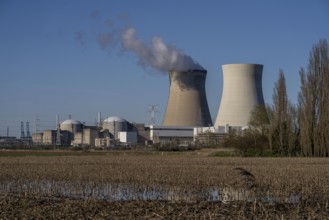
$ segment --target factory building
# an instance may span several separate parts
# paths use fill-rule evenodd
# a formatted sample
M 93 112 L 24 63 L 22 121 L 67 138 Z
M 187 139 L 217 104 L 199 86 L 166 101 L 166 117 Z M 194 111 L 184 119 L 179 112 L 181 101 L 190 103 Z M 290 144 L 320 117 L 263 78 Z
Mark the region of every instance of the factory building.
M 19 143 L 20 140 L 13 136 L 0 136 L 0 147 L 12 147 L 14 143 L 15 144 Z
M 72 140 L 71 139 L 72 135 L 71 132 L 68 131 L 56 130 L 57 136 L 56 144 L 59 145 L 66 146 L 70 145 Z
M 217 128 L 213 126 L 214 127 L 202 127 L 194 128 L 193 131 L 193 143 L 197 145 L 207 145 L 207 146 L 211 145 L 215 145 L 219 144 L 222 139 L 223 139 L 224 135 L 228 133 L 231 129 L 229 126 L 223 127 L 219 127 Z
M 57 131 L 55 130 L 45 130 L 43 133 L 42 143 L 48 145 L 52 145 L 56 144 Z
M 128 129 L 129 131 L 133 131 L 137 133 L 137 143 L 143 145 L 148 145 L 150 142 L 150 128 L 149 126 L 145 126 L 145 124 L 141 123 L 129 123 L 128 125 Z
M 111 136 L 110 132 L 106 129 L 102 129 L 101 131 L 100 129 L 99 136 L 95 138 L 95 147 L 102 148 L 106 148 L 110 147 L 115 143 L 114 141 L 111 137 Z
M 74 138 L 71 144 L 76 146 L 81 145 L 87 145 L 94 146 L 95 144 L 95 139 L 99 137 L 99 132 L 100 132 L 97 126 L 83 126 L 81 132 L 77 132 L 73 133 Z
M 170 84 L 168 101 L 162 125 L 156 125 L 146 126 L 143 124 L 131 123 L 121 117 L 115 116 L 109 117 L 102 121 L 99 116 L 98 126 L 87 126 L 79 121 L 72 119 L 65 120 L 58 126 L 57 130 L 47 130 L 42 133 L 33 134 L 32 139 L 34 143 L 53 144 L 82 146 L 87 145 L 99 147 L 109 147 L 124 144 L 129 145 L 133 144 L 164 143 L 184 144 L 199 143 L 208 143 L 210 139 L 219 142 L 226 133 L 233 129 L 239 131 L 243 130 L 248 124 L 251 113 L 257 105 L 264 105 L 264 101 L 262 89 L 262 77 L 263 65 L 257 64 L 226 64 L 222 66 L 223 80 L 222 96 L 214 127 L 211 118 L 206 95 L 205 84 L 207 70 L 169 71 L 169 78 Z
M 42 144 L 43 142 L 43 133 L 42 132 L 40 133 L 36 133 L 32 134 L 32 142 L 38 144 Z
M 119 137 L 118 133 L 120 132 L 127 131 L 128 129 L 128 122 L 124 119 L 120 117 L 116 116 L 113 116 L 108 118 L 103 121 L 102 126 L 103 129 L 107 129 L 110 133 L 114 139 L 118 139 Z
M 206 143 L 211 139 L 216 144 L 222 139 L 224 135 L 233 129 L 240 132 L 248 126 L 251 113 L 257 105 L 264 105 L 264 101 L 262 89 L 262 75 L 263 65 L 257 64 L 227 64 L 222 66 L 223 76 L 223 88 L 222 97 L 214 128 L 212 125 L 205 92 L 205 83 L 206 71 L 197 70 L 186 72 L 179 72 L 171 71 L 169 75 L 170 77 L 170 92 L 166 112 L 164 117 L 163 126 L 150 126 L 150 139 L 154 141 L 163 143 L 175 140 L 182 142 L 190 142 L 193 137 L 193 143 Z
M 123 118 L 116 116 L 111 116 L 113 117 L 106 118 L 102 123 L 102 131 L 96 139 L 95 146 L 98 147 L 114 147 L 121 144 L 128 145 L 137 144 L 138 140 L 137 139 L 137 132 L 132 130 L 132 126 L 128 121 Z
M 80 133 L 81 133 L 83 129 L 83 125 L 80 121 L 73 119 L 68 119 L 60 123 L 59 130 L 61 131 L 65 131 L 69 132 L 69 143 L 67 144 L 71 144 L 71 142 L 74 142 L 75 136 L 75 134 Z
M 119 133 L 118 131 L 118 138 L 121 143 L 124 143 L 128 145 L 132 144 L 136 144 L 137 142 L 137 133 L 135 132 L 120 131 Z
M 88 146 L 105 147 L 116 146 L 122 144 L 128 145 L 137 144 L 137 142 L 144 142 L 145 130 L 145 126 L 142 130 L 140 124 L 136 127 L 124 119 L 116 116 L 111 117 L 107 118 L 101 123 L 99 123 L 102 127 L 96 126 L 87 126 L 79 121 L 74 119 L 68 119 L 59 124 L 57 130 L 46 130 L 42 133 L 37 133 L 32 136 L 33 143 L 38 144 L 46 145 L 83 146 Z M 141 135 L 137 135 L 138 129 L 141 129 Z M 139 137 L 144 137 L 140 141 Z
M 62 145 L 67 146 L 71 144 L 72 139 L 72 133 L 68 131 L 54 130 L 46 130 L 41 133 L 36 133 L 32 134 L 32 141 L 34 144 L 41 145 Z
M 185 144 L 191 143 L 193 140 L 193 131 L 194 127 L 190 126 L 157 126 L 153 125 L 151 126 L 150 127 L 150 138 L 153 142 L 154 143 L 159 143 L 166 144 L 170 143 Z

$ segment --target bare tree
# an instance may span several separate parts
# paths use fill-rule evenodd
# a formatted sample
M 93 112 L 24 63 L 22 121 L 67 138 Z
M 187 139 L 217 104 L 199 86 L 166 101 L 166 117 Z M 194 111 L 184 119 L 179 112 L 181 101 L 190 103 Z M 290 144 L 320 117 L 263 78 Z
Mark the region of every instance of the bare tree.
M 271 128 L 273 137 L 272 138 L 273 143 L 272 144 L 274 149 L 280 153 L 286 154 L 288 150 L 288 135 L 290 128 L 289 120 L 288 115 L 288 99 L 286 89 L 286 85 L 285 78 L 283 70 L 280 69 L 278 81 L 275 84 L 273 91 L 273 97 L 272 95 L 273 105 L 272 107 L 273 111 L 273 119 Z
M 269 130 L 269 143 L 271 147 L 272 152 L 281 154 L 282 155 L 290 155 L 290 156 L 298 154 L 299 147 L 298 140 L 299 129 L 298 120 L 298 115 L 297 108 L 288 100 L 285 77 L 284 73 L 282 69 L 280 69 L 278 79 L 274 86 L 272 99 L 273 103 L 271 107 L 269 107 L 267 111 L 268 113 L 270 123 Z
M 300 142 L 302 154 L 306 156 L 312 156 L 314 152 L 313 130 L 314 130 L 312 126 L 311 107 L 311 98 L 309 90 L 309 83 L 307 83 L 306 75 L 305 72 L 304 68 L 301 68 L 300 72 L 301 88 L 298 96 L 299 108 L 299 113 L 300 135 Z
M 314 45 L 310 53 L 309 62 L 306 72 L 303 68 L 300 70 L 301 88 L 299 95 L 299 111 L 300 133 L 300 142 L 302 153 L 307 156 L 329 156 L 329 136 L 328 138 L 329 130 L 329 65 L 328 44 L 326 40 L 321 40 L 316 44 Z
M 265 105 L 256 105 L 251 113 L 249 121 L 249 125 L 250 129 L 254 129 L 255 131 L 261 135 L 267 135 L 269 127 L 269 120 L 266 107 Z
M 315 152 L 316 156 L 329 156 L 329 134 L 328 130 L 329 122 L 329 74 L 328 70 L 329 68 L 329 57 L 328 44 L 326 40 L 321 40 L 313 49 L 312 55 L 310 59 L 310 65 L 317 76 L 316 77 L 318 80 L 318 86 L 316 87 L 317 91 L 318 105 L 316 108 L 316 128 L 315 132 L 316 136 L 315 141 Z
M 298 118 L 298 111 L 297 106 L 292 104 L 293 103 L 288 102 L 288 114 L 287 123 L 289 127 L 287 135 L 288 137 L 288 154 L 291 156 L 298 154 L 300 152 L 299 143 L 298 139 L 300 131 L 299 127 Z
M 262 149 L 263 150 L 268 150 L 269 147 L 271 151 L 271 148 L 270 141 L 268 141 L 269 134 L 270 128 L 270 124 L 266 106 L 264 105 L 256 105 L 251 113 L 248 125 L 249 126 L 248 133 L 253 136 L 254 140 L 254 146 Z

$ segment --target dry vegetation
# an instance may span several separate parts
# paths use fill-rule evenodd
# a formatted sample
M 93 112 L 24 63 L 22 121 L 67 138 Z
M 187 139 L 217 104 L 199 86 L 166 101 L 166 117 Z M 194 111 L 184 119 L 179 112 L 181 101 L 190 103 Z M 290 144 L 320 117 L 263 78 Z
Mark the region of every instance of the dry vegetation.
M 0 191 L 1 203 L 0 218 L 102 218 L 152 218 L 156 219 L 167 218 L 203 218 L 208 219 L 229 218 L 233 219 L 257 217 L 261 219 L 273 219 L 277 218 L 290 219 L 303 218 L 326 219 L 329 214 L 329 159 L 323 158 L 230 158 L 208 157 L 188 154 L 170 155 L 147 155 L 118 153 L 114 154 L 75 156 L 42 156 L 12 157 L 0 158 Z

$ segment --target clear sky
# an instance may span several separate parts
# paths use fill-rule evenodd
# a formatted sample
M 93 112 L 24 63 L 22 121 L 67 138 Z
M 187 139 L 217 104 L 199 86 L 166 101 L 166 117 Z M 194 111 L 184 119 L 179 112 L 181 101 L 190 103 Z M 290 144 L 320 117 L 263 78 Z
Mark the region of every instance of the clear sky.
M 118 0 L 0 0 L 0 135 L 4 136 L 8 126 L 11 134 L 19 136 L 20 121 L 30 121 L 30 132 L 35 130 L 36 118 L 39 130 L 54 129 L 56 114 L 62 122 L 71 114 L 74 119 L 93 125 L 97 116 L 97 112 L 101 112 L 103 117 L 120 116 L 132 122 L 149 123 L 148 104 L 159 104 L 159 112 L 156 118 L 158 125 L 162 122 L 169 92 L 169 80 L 167 74 L 149 67 L 139 65 L 135 54 L 123 49 L 115 35 L 106 35 L 110 33 L 118 33 L 128 27 L 134 28 L 138 39 L 148 45 L 154 36 L 161 37 L 165 44 L 172 45 L 191 57 L 208 71 L 206 86 L 208 102 L 213 121 L 215 121 L 221 97 L 222 84 L 221 65 L 229 63 L 258 63 L 264 65 L 263 76 L 263 90 L 265 102 L 271 104 L 274 84 L 277 79 L 280 67 L 285 72 L 288 95 L 292 103 L 297 103 L 297 95 L 300 87 L 299 76 L 300 67 L 307 67 L 309 52 L 313 45 L 321 39 L 329 39 L 329 0 L 277 0 L 273 1 L 255 0 L 229 0 L 225 1 L 215 0 L 202 1 L 190 0 L 170 0 L 162 1 L 140 0 L 136 1 Z M 101 41 L 100 36 L 106 36 Z

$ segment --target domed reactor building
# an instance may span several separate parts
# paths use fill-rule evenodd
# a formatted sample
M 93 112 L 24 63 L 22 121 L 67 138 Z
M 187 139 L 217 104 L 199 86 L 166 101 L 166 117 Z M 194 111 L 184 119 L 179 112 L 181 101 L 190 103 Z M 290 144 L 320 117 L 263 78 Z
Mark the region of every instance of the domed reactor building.
M 164 118 L 162 125 L 165 126 L 185 126 L 204 127 L 213 125 L 211 118 L 206 95 L 205 87 L 205 83 L 207 71 L 205 70 L 191 70 L 187 71 L 169 71 L 170 87 L 170 91 L 168 101 Z
M 119 135 L 117 134 L 122 131 L 127 131 L 128 129 L 128 122 L 124 119 L 120 117 L 116 116 L 113 116 L 108 118 L 103 121 L 103 129 L 107 129 L 113 137 L 113 138 L 118 139 Z
M 60 130 L 64 131 L 68 131 L 72 133 L 81 132 L 82 130 L 83 125 L 80 121 L 72 119 L 68 119 L 64 121 L 60 124 Z
M 248 125 L 250 118 L 251 113 L 257 105 L 265 105 L 264 101 L 262 89 L 262 77 L 263 65 L 257 64 L 228 64 L 222 65 L 223 77 L 223 85 L 222 96 L 220 105 L 215 124 L 216 128 L 225 126 L 236 127 L 243 127 Z

